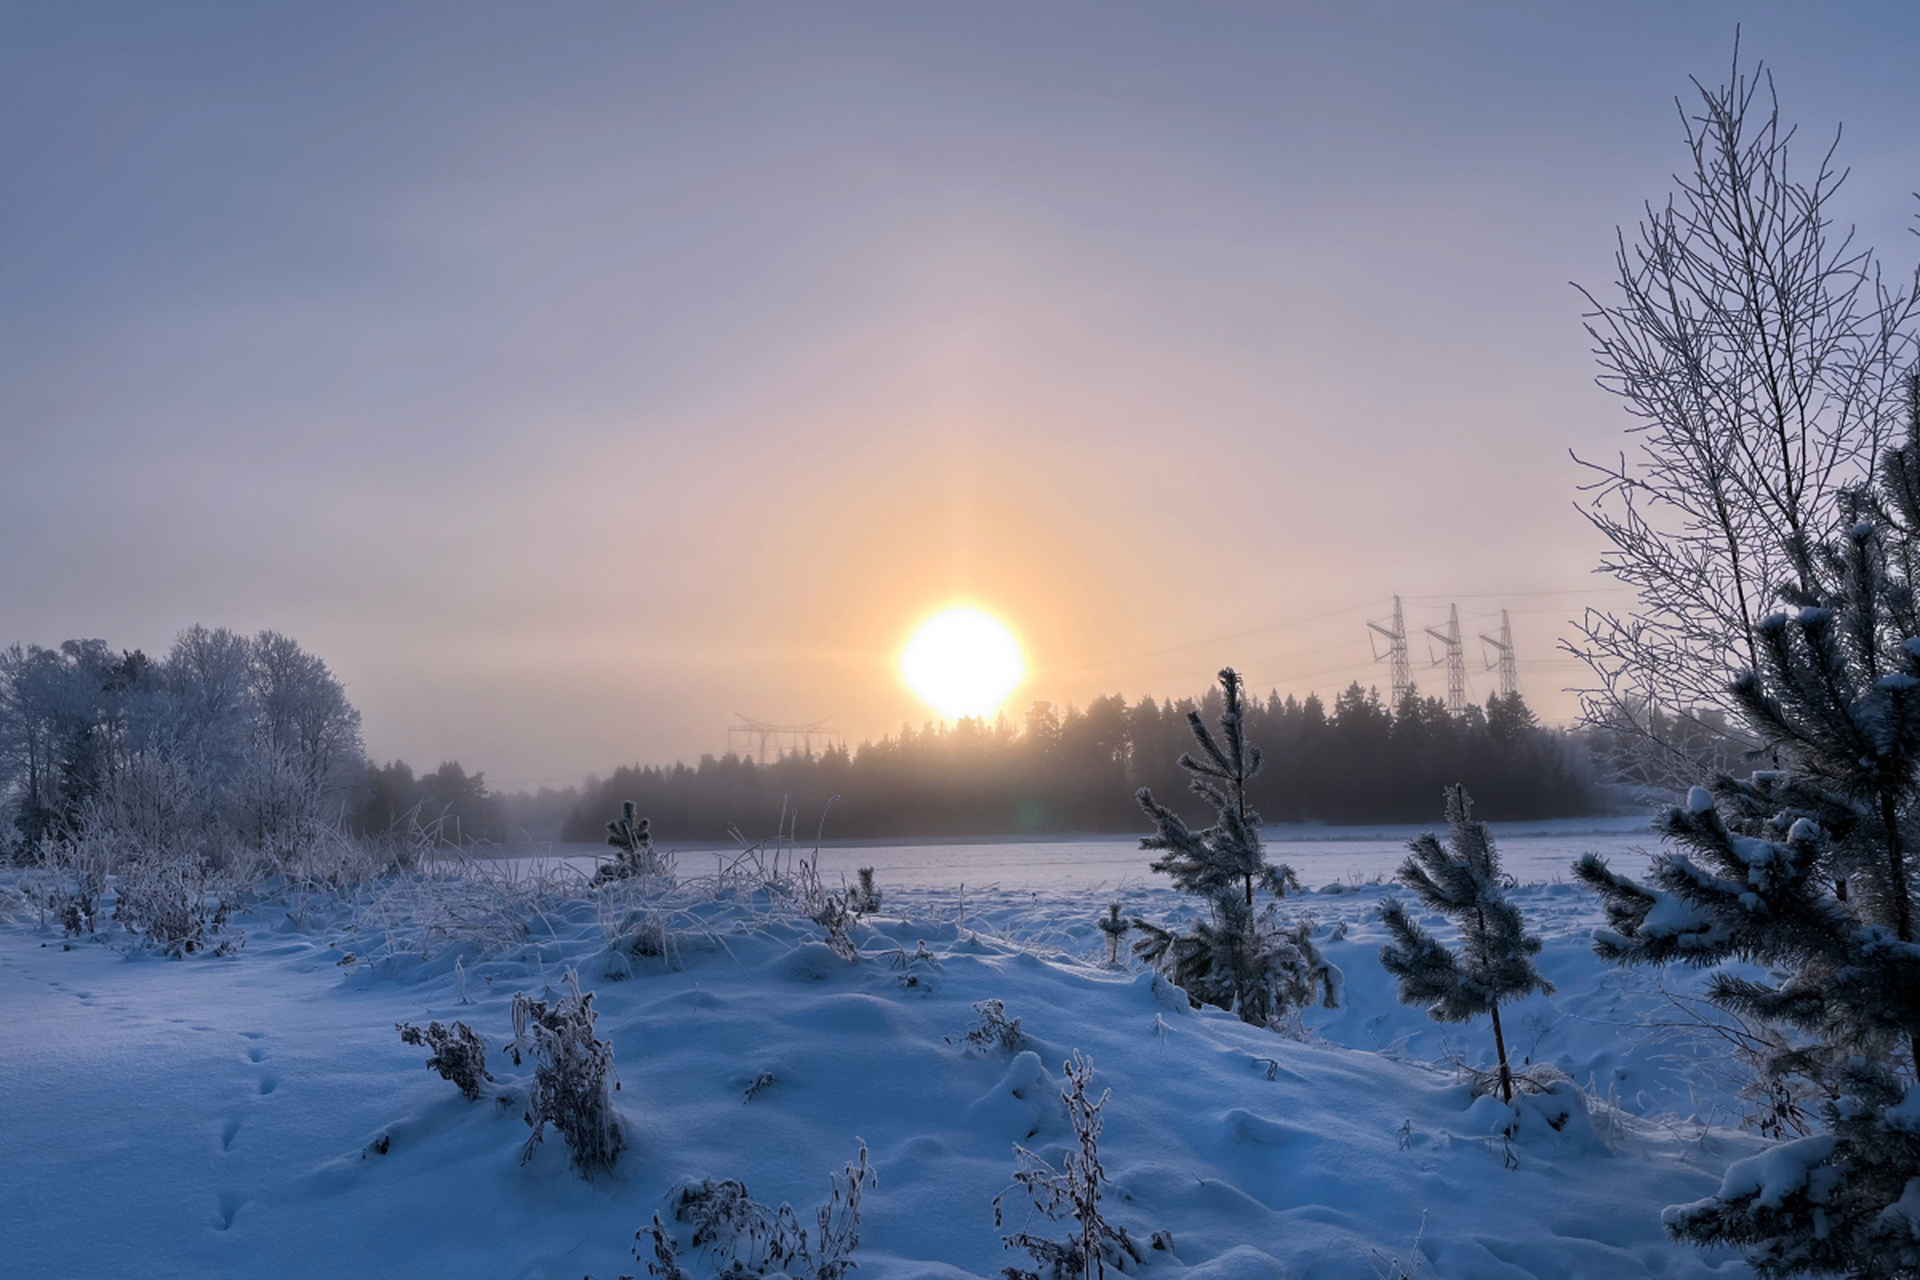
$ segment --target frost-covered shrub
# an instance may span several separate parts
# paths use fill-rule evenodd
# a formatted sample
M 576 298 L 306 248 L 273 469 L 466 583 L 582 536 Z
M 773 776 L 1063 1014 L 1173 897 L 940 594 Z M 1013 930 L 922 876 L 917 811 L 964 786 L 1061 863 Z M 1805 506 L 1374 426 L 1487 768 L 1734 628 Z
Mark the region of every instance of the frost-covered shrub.
M 432 1021 L 424 1031 L 411 1023 L 396 1023 L 396 1028 L 403 1043 L 432 1049 L 433 1054 L 424 1064 L 456 1086 L 468 1102 L 479 1101 L 483 1082 L 490 1082 L 495 1078 L 487 1071 L 484 1043 L 466 1022 L 455 1021 L 450 1028 L 438 1021 Z
M 524 1119 L 534 1129 L 523 1149 L 522 1164 L 531 1159 L 550 1122 L 570 1147 L 574 1164 L 584 1174 L 611 1167 L 625 1143 L 610 1093 L 618 1087 L 612 1045 L 595 1037 L 592 993 L 581 994 L 575 972 L 569 968 L 564 976 L 565 992 L 552 1006 L 517 992 L 512 1003 L 513 1038 L 506 1047 L 516 1066 L 521 1064 L 524 1056 L 534 1059 L 535 1075 Z
M 678 1242 L 656 1212 L 650 1225 L 637 1232 L 633 1252 L 637 1260 L 645 1261 L 648 1274 L 656 1280 L 695 1280 L 692 1274 L 680 1265 Z M 633 1276 L 623 1275 L 618 1280 L 636 1280 Z M 642 1252 L 643 1244 L 651 1256 Z
M 1098 1280 L 1110 1265 L 1121 1272 L 1145 1259 L 1124 1228 L 1107 1221 L 1100 1206 L 1108 1178 L 1099 1158 L 1098 1141 L 1104 1122 L 1101 1113 L 1110 1095 L 1104 1090 L 1097 1100 L 1088 1096 L 1093 1067 L 1091 1060 L 1077 1051 L 1063 1067 L 1069 1084 L 1061 1092 L 1078 1144 L 1057 1171 L 1019 1143 L 1013 1147 L 1016 1164 L 1012 1185 L 993 1199 L 995 1227 L 1005 1226 L 1008 1194 L 1016 1189 L 1023 1192 L 1031 1209 L 1053 1222 L 1072 1222 L 1072 1232 L 1062 1241 L 1019 1230 L 1003 1237 L 1003 1247 L 1025 1249 L 1038 1269 L 1003 1268 L 1003 1280 Z
M 852 1256 L 859 1243 L 860 1208 L 864 1189 L 878 1183 L 863 1142 L 855 1159 L 830 1179 L 830 1198 L 815 1211 L 811 1230 L 787 1203 L 774 1210 L 752 1198 L 742 1181 L 707 1179 L 680 1187 L 673 1195 L 675 1219 L 692 1227 L 691 1246 L 703 1250 L 716 1265 L 716 1276 L 726 1278 L 780 1274 L 799 1280 L 841 1280 L 858 1265 Z M 635 1257 L 647 1262 L 648 1273 L 658 1280 L 692 1280 L 691 1274 L 680 1266 L 678 1241 L 656 1213 L 651 1224 L 636 1233 Z
M 394 870 L 409 870 L 419 867 L 424 849 L 403 839 L 356 837 L 330 822 L 316 822 L 287 847 L 282 858 L 273 865 L 288 886 L 301 890 L 325 893 L 364 885 Z
M 404 953 L 424 958 L 450 947 L 470 946 L 487 955 L 520 945 L 529 935 L 530 924 L 578 895 L 579 881 L 559 868 L 531 865 L 516 859 L 481 859 L 454 863 L 438 862 L 418 872 L 383 878 L 353 904 L 355 932 L 366 942 L 369 957 Z
M 986 1051 L 1016 1052 L 1022 1044 L 1021 1018 L 1006 1018 L 1003 1001 L 997 999 L 988 999 L 973 1003 L 976 1019 L 964 1035 L 964 1042 L 968 1047 Z
M 618 913 L 615 917 L 603 921 L 603 929 L 609 948 L 629 957 L 651 959 L 660 959 L 668 956 L 672 943 L 665 915 L 657 909 L 638 907 Z M 624 971 L 617 976 L 627 976 Z
M 1419 928 L 1396 898 L 1389 897 L 1382 902 L 1382 920 L 1392 940 L 1379 951 L 1382 965 L 1397 978 L 1400 1002 L 1427 1005 L 1430 1016 L 1440 1022 L 1466 1022 L 1482 1014 L 1490 1015 L 1498 1061 L 1498 1087 L 1504 1101 L 1512 1103 L 1514 1086 L 1498 1009 L 1501 1004 L 1537 992 L 1548 995 L 1554 989 L 1533 963 L 1543 944 L 1539 936 L 1526 933 L 1518 908 L 1507 899 L 1497 850 L 1487 825 L 1471 819 L 1471 801 L 1463 786 L 1446 788 L 1447 847 L 1428 831 L 1410 842 L 1411 855 L 1399 870 L 1399 878 L 1428 908 L 1455 917 L 1460 933 L 1457 953 Z
M 850 930 L 855 918 L 844 896 L 837 894 L 826 894 L 811 918 L 824 930 L 824 943 L 836 955 L 850 962 L 859 960 L 859 951 L 851 936 Z
M 39 863 L 42 874 L 37 892 L 42 908 L 51 913 L 66 934 L 75 935 L 95 933 L 102 900 L 108 892 L 114 856 L 111 842 L 99 831 L 85 828 L 65 841 L 49 837 L 41 842 Z
M 1133 952 L 1184 990 L 1193 1002 L 1230 1010 L 1251 1024 L 1280 1028 L 1317 995 L 1329 1009 L 1338 1003 L 1342 975 L 1312 943 L 1310 922 L 1281 923 L 1273 903 L 1256 911 L 1256 888 L 1278 897 L 1299 886 L 1292 868 L 1266 861 L 1259 831 L 1260 815 L 1247 803 L 1246 784 L 1261 769 L 1262 753 L 1244 740 L 1243 682 L 1231 668 L 1220 671 L 1224 707 L 1217 741 L 1197 712 L 1188 712 L 1189 727 L 1202 755 L 1183 754 L 1177 762 L 1191 775 L 1190 788 L 1215 807 L 1214 825 L 1196 832 L 1143 788 L 1136 795 L 1158 833 L 1142 839 L 1142 849 L 1162 851 L 1152 869 L 1169 874 L 1177 887 L 1207 900 L 1210 914 L 1182 935 L 1138 917 L 1130 923 L 1141 933 Z
M 207 949 L 220 956 L 234 953 L 245 939 L 227 928 L 228 906 L 207 868 L 194 857 L 149 855 L 125 863 L 113 914 L 116 921 L 160 950 L 177 958 Z

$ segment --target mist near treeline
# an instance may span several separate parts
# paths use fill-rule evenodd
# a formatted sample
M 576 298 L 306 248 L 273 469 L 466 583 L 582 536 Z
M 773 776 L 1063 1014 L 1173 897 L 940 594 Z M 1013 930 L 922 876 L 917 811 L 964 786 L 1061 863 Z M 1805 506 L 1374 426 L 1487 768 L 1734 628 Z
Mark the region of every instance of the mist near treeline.
M 622 801 L 631 799 L 653 821 L 656 838 L 698 840 L 724 837 L 731 823 L 749 837 L 773 833 L 785 813 L 800 837 L 867 838 L 1132 832 L 1148 830 L 1134 793 L 1143 786 L 1197 824 L 1210 815 L 1189 793 L 1179 757 L 1194 746 L 1188 715 L 1216 723 L 1222 703 L 1217 688 L 1198 698 L 1096 698 L 1085 710 L 1033 703 L 1018 730 L 1007 720 L 962 719 L 810 756 L 796 753 L 765 764 L 731 755 L 664 767 L 625 767 L 584 790 L 558 834 L 566 841 L 596 841 Z M 1482 814 L 1493 820 L 1528 820 L 1595 813 L 1603 800 L 1586 747 L 1577 735 L 1539 725 L 1521 695 L 1495 696 L 1454 716 L 1440 699 L 1412 694 L 1387 707 L 1376 690 L 1353 683 L 1328 708 L 1318 696 L 1249 699 L 1246 734 L 1264 753 L 1264 766 L 1249 786 L 1249 797 L 1267 822 L 1437 822 L 1444 785 L 1466 784 Z
M 661 766 L 627 765 L 575 787 L 503 794 L 487 787 L 484 769 L 449 760 L 429 767 L 365 757 L 358 714 L 324 660 L 283 635 L 191 627 L 160 659 L 88 639 L 0 651 L 0 788 L 8 843 L 25 847 L 131 798 L 222 839 L 274 842 L 329 821 L 360 837 L 420 827 L 448 846 L 597 841 L 624 801 L 634 800 L 658 839 L 705 843 L 772 835 L 784 825 L 800 836 L 850 839 L 1134 832 L 1145 828 L 1134 793 L 1143 786 L 1197 820 L 1177 760 L 1191 745 L 1188 715 L 1218 720 L 1220 693 L 1158 700 L 1100 696 L 1084 708 L 1033 702 L 1015 726 L 1006 716 L 904 727 L 894 736 L 761 762 L 732 754 Z M 1583 739 L 1540 724 L 1517 693 L 1451 715 L 1441 699 L 1410 693 L 1395 707 L 1356 681 L 1326 705 L 1318 696 L 1250 699 L 1246 730 L 1267 760 L 1249 794 L 1267 822 L 1417 822 L 1435 819 L 1442 786 L 1462 782 L 1492 820 L 1526 820 L 1593 813 L 1602 801 Z

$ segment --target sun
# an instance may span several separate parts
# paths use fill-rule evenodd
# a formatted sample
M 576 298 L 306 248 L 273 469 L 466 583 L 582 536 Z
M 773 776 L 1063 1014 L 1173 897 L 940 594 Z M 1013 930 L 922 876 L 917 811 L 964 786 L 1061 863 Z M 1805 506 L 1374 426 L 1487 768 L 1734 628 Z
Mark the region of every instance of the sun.
M 945 718 L 984 717 L 996 711 L 1025 677 L 1025 664 L 1016 636 L 1002 621 L 976 608 L 958 606 L 941 610 L 918 625 L 899 657 L 899 667 L 906 684 Z

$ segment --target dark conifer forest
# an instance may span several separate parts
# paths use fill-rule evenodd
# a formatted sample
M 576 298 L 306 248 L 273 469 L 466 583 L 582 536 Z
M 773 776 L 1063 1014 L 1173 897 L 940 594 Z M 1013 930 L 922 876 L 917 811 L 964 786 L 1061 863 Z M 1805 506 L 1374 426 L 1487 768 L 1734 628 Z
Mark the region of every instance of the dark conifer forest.
M 587 789 L 560 831 L 564 841 L 596 841 L 623 800 L 635 800 L 661 840 L 722 840 L 731 824 L 750 837 L 773 833 L 784 812 L 798 817 L 797 835 L 812 837 L 828 800 L 837 797 L 823 827 L 828 838 L 1136 832 L 1144 827 L 1133 793 L 1142 785 L 1171 800 L 1184 816 L 1204 820 L 1204 806 L 1190 803 L 1178 758 L 1191 744 L 1187 713 L 1197 710 L 1210 723 L 1219 713 L 1217 689 L 1198 700 L 1096 698 L 1085 710 L 1033 703 L 1022 724 L 963 719 L 809 756 L 797 753 L 764 763 L 733 755 L 704 757 L 695 765 L 622 767 Z M 1599 802 L 1583 742 L 1563 731 L 1542 727 L 1517 693 L 1451 716 L 1439 698 L 1412 696 L 1390 709 L 1375 691 L 1354 683 L 1328 708 L 1317 695 L 1249 700 L 1247 736 L 1266 753 L 1267 765 L 1249 789 L 1266 822 L 1418 822 L 1431 820 L 1446 784 L 1465 784 L 1489 820 L 1527 820 L 1592 813 Z

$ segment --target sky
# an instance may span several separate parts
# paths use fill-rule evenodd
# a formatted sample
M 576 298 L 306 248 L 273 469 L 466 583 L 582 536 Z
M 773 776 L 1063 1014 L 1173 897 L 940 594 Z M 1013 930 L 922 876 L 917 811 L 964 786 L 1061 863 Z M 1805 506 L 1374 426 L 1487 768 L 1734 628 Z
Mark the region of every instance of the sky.
M 1684 157 L 1674 97 L 1725 77 L 1737 23 L 1746 60 L 1765 60 L 1811 157 L 1843 122 L 1841 215 L 1899 271 L 1911 271 L 1920 169 L 1920 8 L 1901 4 L 569 4 L 83 5 L 2 2 L 0 28 L 0 644 L 91 637 L 156 654 L 189 624 L 284 631 L 327 660 L 362 713 L 369 753 L 426 767 L 453 758 L 511 789 L 725 750 L 732 719 L 819 721 L 853 742 L 932 717 L 894 665 L 914 622 L 953 600 L 988 608 L 1016 628 L 1031 674 L 1007 705 L 1196 694 L 1228 663 L 1264 692 L 1388 682 L 1365 629 L 1403 595 L 1421 688 L 1445 690 L 1423 634 L 1459 605 L 1477 699 L 1494 689 L 1477 636 L 1511 612 L 1522 690 L 1549 720 L 1571 719 L 1580 670 L 1554 648 L 1585 605 L 1629 600 L 1592 570 L 1601 548 L 1579 514 L 1575 452 L 1625 448 L 1622 409 L 1597 388 L 1576 281 L 1604 294 L 1617 230 L 1665 195 Z

